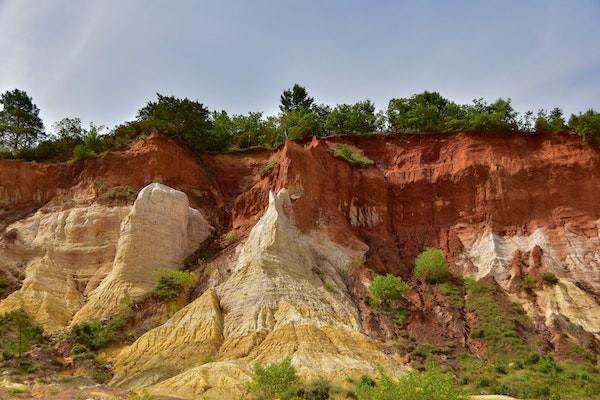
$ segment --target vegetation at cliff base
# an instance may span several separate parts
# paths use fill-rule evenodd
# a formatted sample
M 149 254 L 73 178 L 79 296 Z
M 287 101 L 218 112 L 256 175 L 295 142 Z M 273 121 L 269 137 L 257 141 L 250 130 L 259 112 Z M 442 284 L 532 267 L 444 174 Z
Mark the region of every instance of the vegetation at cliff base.
M 186 145 L 194 152 L 213 151 L 225 151 L 258 147 L 276 148 L 286 140 L 294 140 L 317 136 L 358 135 L 384 133 L 404 134 L 447 133 L 462 131 L 525 134 L 569 132 L 579 135 L 586 142 L 600 142 L 600 113 L 594 110 L 571 115 L 567 122 L 560 108 L 519 113 L 513 107 L 510 99 L 499 98 L 491 102 L 478 98 L 467 104 L 456 103 L 433 91 L 426 91 L 409 96 L 390 99 L 386 110 L 377 110 L 374 103 L 367 99 L 348 104 L 329 105 L 317 103 L 305 87 L 295 83 L 291 88 L 284 90 L 280 98 L 279 114 L 268 116 L 256 111 L 245 114 L 230 114 L 224 110 L 211 110 L 198 100 L 157 93 L 156 99 L 149 101 L 139 109 L 134 120 L 125 122 L 109 130 L 94 124 L 84 130 L 79 118 L 73 117 L 64 118 L 55 124 L 50 132 L 46 131 L 37 106 L 26 92 L 17 89 L 5 92 L 0 98 L 0 158 L 14 158 L 30 160 L 43 160 L 55 158 L 80 160 L 93 157 L 103 151 L 111 149 L 121 149 L 137 138 L 146 138 L 153 133 L 171 137 Z M 339 148 L 336 155 L 355 165 L 370 165 L 371 161 L 350 148 Z
M 33 345 L 43 342 L 43 329 L 38 325 L 22 310 L 12 311 L 0 316 L 0 355 L 2 360 L 10 359 L 14 357 L 22 358 L 23 353 L 28 352 Z

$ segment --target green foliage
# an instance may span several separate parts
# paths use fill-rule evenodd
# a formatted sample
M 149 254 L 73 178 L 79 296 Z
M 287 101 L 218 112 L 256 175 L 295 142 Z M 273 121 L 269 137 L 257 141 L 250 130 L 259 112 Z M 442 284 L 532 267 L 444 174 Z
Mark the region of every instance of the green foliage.
M 468 278 L 464 281 L 467 291 L 467 300 L 466 305 L 467 311 L 476 314 L 478 323 L 471 329 L 471 337 L 485 341 L 487 355 L 491 360 L 500 361 L 507 363 L 511 360 L 524 358 L 530 351 L 526 342 L 517 332 L 517 322 L 524 319 L 519 309 L 513 307 L 507 311 L 500 306 L 496 297 L 498 288 L 493 284 Z
M 223 238 L 225 245 L 229 245 L 233 243 L 238 240 L 238 233 L 233 230 L 226 233 Z
M 310 110 L 314 103 L 314 99 L 307 94 L 306 88 L 298 84 L 294 84 L 292 88 L 285 90 L 282 94 L 280 98 L 280 105 L 279 107 L 283 114 L 303 110 Z
M 351 145 L 342 144 L 338 145 L 334 148 L 334 155 L 335 157 L 343 159 L 352 165 L 359 166 L 363 167 L 373 165 L 374 163 L 373 161 L 364 155 L 363 151 Z
M 530 276 L 526 276 L 519 282 L 519 286 L 522 290 L 529 291 L 535 289 L 537 285 L 537 281 L 531 277 Z
M 271 174 L 278 165 L 279 165 L 277 161 L 273 160 L 271 160 L 267 162 L 261 167 L 260 174 L 263 178 Z
M 259 363 L 255 364 L 252 369 L 252 377 L 247 387 L 249 393 L 254 400 L 272 400 L 282 398 L 289 398 L 298 388 L 300 384 L 300 380 L 297 375 L 295 367 L 291 363 L 290 359 L 287 358 L 277 363 L 273 363 L 265 366 Z
M 78 354 L 84 357 L 91 352 L 96 351 L 105 346 L 110 342 L 115 340 L 117 332 L 124 326 L 127 320 L 131 315 L 132 311 L 131 307 L 132 303 L 131 297 L 127 296 L 120 301 L 117 313 L 108 320 L 104 322 L 96 321 L 85 321 L 77 324 L 72 327 L 69 333 L 69 338 L 74 344 L 72 351 L 74 354 Z
M 376 131 L 382 128 L 384 122 L 375 114 L 375 105 L 369 100 L 364 100 L 351 105 L 345 104 L 337 105 L 328 115 L 325 122 L 325 129 L 329 134 L 336 135 L 354 133 L 367 133 Z
M 426 281 L 430 283 L 440 283 L 446 281 L 449 275 L 448 266 L 442 251 L 435 248 L 427 247 L 416 257 L 415 264 L 414 275 L 418 278 Z
M 21 310 L 16 310 L 0 316 L 0 350 L 4 358 L 11 358 L 15 356 L 21 358 L 22 353 L 26 352 L 35 344 L 41 343 L 43 339 L 43 331 L 41 327 L 31 320 L 27 313 Z
M 155 400 L 156 398 L 155 396 L 151 395 L 146 389 L 140 391 L 132 393 L 128 398 L 128 400 Z
M 39 108 L 33 103 L 32 98 L 28 96 L 26 92 L 15 88 L 13 91 L 7 91 L 0 96 L 0 147 L 5 147 L 9 150 L 16 151 L 31 148 L 46 136 L 43 123 L 39 115 Z
M 551 285 L 553 285 L 557 284 L 559 280 L 557 276 L 553 273 L 549 272 L 547 272 L 543 274 L 543 280 L 547 283 Z
M 292 140 L 304 138 L 316 135 L 319 128 L 317 117 L 311 110 L 305 109 L 295 110 L 289 111 L 282 115 L 281 120 L 281 128 L 283 131 L 286 138 Z
M 186 143 L 195 151 L 210 150 L 223 150 L 218 146 L 222 145 L 221 140 L 213 135 L 212 127 L 212 123 L 208 109 L 202 104 L 196 101 L 185 98 L 181 99 L 174 96 L 163 96 L 157 92 L 157 101 L 152 101 L 138 111 L 137 122 L 148 122 L 160 132 L 165 135 L 172 136 Z
M 513 109 L 510 99 L 503 99 L 501 98 L 490 104 L 482 99 L 475 99 L 472 105 L 465 107 L 466 115 L 466 124 L 465 128 L 475 130 L 488 130 L 509 132 L 519 130 L 517 116 L 517 112 Z
M 70 339 L 77 345 L 72 349 L 76 353 L 84 353 L 86 349 L 95 351 L 105 346 L 109 342 L 111 333 L 100 321 L 87 321 L 76 324 L 72 327 L 70 333 Z
M 600 113 L 591 109 L 584 113 L 571 116 L 569 120 L 569 128 L 576 132 L 586 142 L 595 142 L 600 143 Z
M 191 272 L 169 269 L 161 269 L 153 273 L 153 276 L 156 282 L 155 288 L 154 288 L 152 293 L 164 300 L 170 300 L 178 296 L 184 287 L 191 285 L 196 282 L 196 276 Z
M 377 303 L 400 299 L 405 294 L 410 290 L 409 285 L 400 278 L 390 274 L 384 275 L 376 275 L 370 284 L 369 289 L 371 294 Z
M 554 132 L 558 132 L 565 131 L 567 128 L 563 114 L 562 110 L 559 108 L 554 108 L 549 114 L 544 110 L 539 110 L 535 122 L 535 131 L 539 133 Z
M 460 388 L 456 385 L 452 376 L 430 369 L 424 372 L 409 372 L 395 379 L 381 372 L 381 378 L 374 383 L 362 379 L 357 387 L 356 392 L 359 400 L 466 400 L 467 398 Z
M 442 97 L 439 93 L 426 91 L 407 98 L 390 99 L 387 111 L 387 116 L 388 122 L 392 131 L 408 133 L 423 132 L 440 132 L 466 128 L 464 108 Z
M 445 296 L 447 297 L 451 305 L 455 307 L 460 308 L 464 306 L 464 288 L 460 285 L 450 282 L 444 282 L 437 285 L 438 290 Z

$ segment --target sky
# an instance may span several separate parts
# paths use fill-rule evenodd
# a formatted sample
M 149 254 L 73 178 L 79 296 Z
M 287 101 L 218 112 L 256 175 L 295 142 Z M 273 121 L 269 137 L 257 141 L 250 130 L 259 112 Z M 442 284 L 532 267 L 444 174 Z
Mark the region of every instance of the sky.
M 161 0 L 0 0 L 0 92 L 17 88 L 27 91 L 39 108 L 47 127 L 63 117 L 75 117 L 109 126 L 135 118 L 137 110 L 159 93 L 197 99 L 209 108 L 236 113 L 258 112 L 277 113 L 280 93 L 297 82 L 305 86 L 318 103 L 336 104 L 371 99 L 378 108 L 385 108 L 390 98 L 405 96 L 432 89 L 455 101 L 466 103 L 479 96 L 491 101 L 499 97 L 511 98 L 517 111 L 560 106 L 568 113 L 600 108 L 600 0 L 467 1 L 315 0 Z

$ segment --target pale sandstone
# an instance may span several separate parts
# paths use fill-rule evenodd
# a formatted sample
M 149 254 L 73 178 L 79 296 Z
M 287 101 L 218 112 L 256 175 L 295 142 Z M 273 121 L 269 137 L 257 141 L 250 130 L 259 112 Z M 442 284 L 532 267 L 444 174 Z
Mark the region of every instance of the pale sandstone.
M 72 323 L 109 317 L 118 311 L 120 304 L 126 299 L 136 300 L 149 293 L 155 284 L 153 273 L 161 269 L 175 269 L 180 267 L 186 256 L 193 252 L 201 243 L 211 235 L 213 229 L 198 211 L 189 207 L 189 203 L 186 194 L 158 183 L 153 183 L 141 190 L 129 214 L 122 223 L 114 264 L 109 274 L 91 295 L 88 301 L 74 317 Z
M 53 331 L 64 327 L 85 302 L 85 296 L 92 291 L 111 269 L 116 250 L 121 222 L 130 210 L 130 207 L 109 207 L 94 205 L 49 213 L 38 212 L 32 216 L 11 225 L 8 229 L 16 229 L 18 237 L 14 242 L 0 242 L 0 261 L 5 266 L 25 269 L 25 279 L 21 288 L 0 302 L 0 314 L 21 307 L 48 331 Z
M 289 357 L 301 376 L 307 379 L 322 377 L 336 381 L 364 373 L 374 373 L 379 364 L 392 373 L 399 373 L 404 367 L 394 359 L 385 355 L 379 345 L 361 332 L 357 311 L 348 293 L 341 274 L 359 252 L 340 247 L 322 237 L 303 235 L 294 227 L 289 195 L 284 189 L 276 197 L 271 193 L 268 209 L 251 232 L 240 253 L 235 269 L 227 280 L 216 288 L 223 318 L 222 343 L 214 346 L 216 360 L 208 363 L 202 357 L 206 352 L 206 329 L 202 328 L 200 333 L 188 332 L 173 336 L 166 327 L 176 324 L 175 319 L 191 318 L 206 300 L 205 294 L 181 311 L 163 326 L 152 330 L 119 355 L 115 365 L 119 374 L 116 381 L 133 373 L 138 376 L 137 382 L 123 381 L 128 387 L 139 387 L 156 378 L 156 369 L 161 367 L 165 374 L 180 369 L 182 372 L 151 387 L 152 391 L 158 394 L 168 393 L 187 398 L 227 398 L 241 390 L 248 379 L 249 369 L 256 362 L 269 363 Z M 155 349 L 147 345 L 149 340 L 162 343 L 161 349 L 169 354 L 186 345 L 202 347 L 195 367 L 190 369 L 186 359 L 164 357 L 161 361 L 153 355 Z M 204 311 L 197 325 L 187 325 L 185 329 L 197 329 L 205 326 L 215 313 Z M 335 289 L 327 290 L 325 282 L 333 284 Z M 199 334 L 201 338 L 200 343 L 195 339 Z

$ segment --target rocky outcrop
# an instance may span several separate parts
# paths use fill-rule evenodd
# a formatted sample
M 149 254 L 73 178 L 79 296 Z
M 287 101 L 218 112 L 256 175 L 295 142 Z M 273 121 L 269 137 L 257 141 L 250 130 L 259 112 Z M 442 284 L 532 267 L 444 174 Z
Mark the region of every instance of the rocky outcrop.
M 0 267 L 16 270 L 24 270 L 25 278 L 20 289 L 0 302 L 0 313 L 19 308 L 23 309 L 44 327 L 48 332 L 66 326 L 85 302 L 86 296 L 90 294 L 108 273 L 112 267 L 118 241 L 121 222 L 130 211 L 130 207 L 109 207 L 93 205 L 95 206 L 85 207 L 47 213 L 39 212 L 28 218 L 13 224 L 8 228 L 17 232 L 15 240 L 0 240 Z
M 72 323 L 106 318 L 116 313 L 121 303 L 127 299 L 134 301 L 149 293 L 155 284 L 153 273 L 161 269 L 176 269 L 181 266 L 186 256 L 192 253 L 212 233 L 212 228 L 198 211 L 189 207 L 187 196 L 183 192 L 177 191 L 161 184 L 155 183 L 144 188 L 139 194 L 130 212 L 122 223 L 113 266 L 109 274 L 91 294 L 88 301 L 74 316 Z
M 301 234 L 293 225 L 293 213 L 288 193 L 284 189 L 277 196 L 271 195 L 268 209 L 252 231 L 241 249 L 237 263 L 230 277 L 214 290 L 210 289 L 188 306 L 180 311 L 164 325 L 149 332 L 120 354 L 115 367 L 115 382 L 136 387 L 169 377 L 152 388 L 158 394 L 174 394 L 187 398 L 203 397 L 218 398 L 228 390 L 239 390 L 247 379 L 249 368 L 254 362 L 268 363 L 289 357 L 302 376 L 310 379 L 320 377 L 336 380 L 364 373 L 373 373 L 380 364 L 392 372 L 401 370 L 401 365 L 383 353 L 381 346 L 362 333 L 357 311 L 347 291 L 344 276 L 352 260 L 360 251 L 341 247 L 323 238 Z M 183 347 L 192 353 L 187 357 L 161 357 L 170 354 L 177 354 Z
M 212 232 L 212 228 L 197 210 L 190 208 L 185 194 L 160 184 L 151 184 L 142 190 L 133 206 L 120 206 L 114 207 L 94 205 L 47 213 L 40 211 L 28 218 L 10 225 L 7 229 L 16 232 L 16 238 L 0 241 L 0 260 L 3 268 L 25 270 L 25 278 L 20 289 L 0 302 L 0 313 L 21 307 L 48 331 L 53 331 L 79 321 L 101 319 L 116 313 L 121 301 L 128 296 L 133 300 L 147 293 L 154 285 L 153 271 L 163 268 L 178 268 L 186 256 L 193 252 Z

